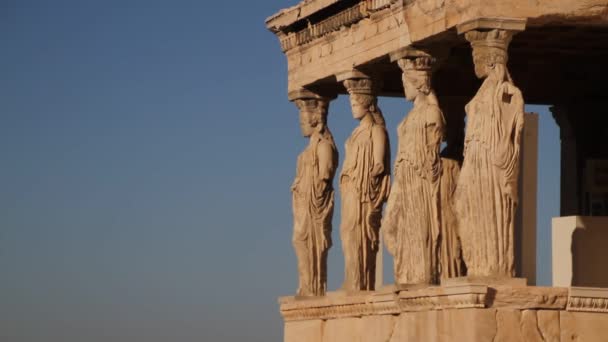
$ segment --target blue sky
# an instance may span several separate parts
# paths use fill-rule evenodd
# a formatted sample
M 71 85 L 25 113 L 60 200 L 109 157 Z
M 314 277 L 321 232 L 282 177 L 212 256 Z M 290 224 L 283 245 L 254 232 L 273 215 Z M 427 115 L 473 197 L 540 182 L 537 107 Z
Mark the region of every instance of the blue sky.
M 276 297 L 294 293 L 297 284 L 295 259 L 291 246 L 291 211 L 289 187 L 294 176 L 296 156 L 307 145 L 299 132 L 297 110 L 286 97 L 286 63 L 275 37 L 264 28 L 264 18 L 297 1 L 112 1 L 69 0 L 51 1 L 8 0 L 0 3 L 0 39 L 4 44 L 0 59 L 0 223 L 0 339 L 13 342 L 148 341 L 279 341 L 283 332 Z M 549 283 L 549 218 L 559 213 L 559 137 L 557 127 L 545 107 L 529 107 L 540 114 L 539 240 L 540 280 Z M 343 95 L 331 104 L 329 122 L 343 157 L 343 143 L 356 125 Z M 337 230 L 339 210 L 335 213 L 334 246 L 329 254 L 329 289 L 337 288 L 342 280 L 343 261 Z M 403 99 L 380 99 L 393 143 L 396 126 L 410 107 Z M 385 273 L 390 280 L 390 262 Z

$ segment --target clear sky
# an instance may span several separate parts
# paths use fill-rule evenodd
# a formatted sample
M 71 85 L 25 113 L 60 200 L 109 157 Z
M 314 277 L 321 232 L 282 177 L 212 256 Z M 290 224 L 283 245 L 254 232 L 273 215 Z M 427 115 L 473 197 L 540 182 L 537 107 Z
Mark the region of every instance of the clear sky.
M 279 295 L 293 294 L 296 288 L 296 261 L 291 245 L 291 209 L 289 188 L 295 172 L 295 159 L 306 143 L 299 133 L 297 109 L 286 100 L 286 63 L 275 37 L 264 28 L 264 19 L 281 8 L 296 4 L 297 0 L 238 1 L 162 0 L 61 0 L 53 1 L 5 0 L 0 3 L 0 220 L 0 340 L 13 342 L 252 341 L 281 341 L 282 325 L 276 300 Z M 549 218 L 559 213 L 559 137 L 557 127 L 545 107 L 531 107 L 541 115 L 539 189 L 539 252 L 541 284 L 549 282 Z M 332 103 L 329 122 L 343 158 L 343 143 L 355 126 L 345 96 Z M 337 228 L 339 210 L 335 211 L 334 246 L 329 255 L 329 288 L 336 289 L 342 281 L 343 263 Z M 404 99 L 380 99 L 393 143 L 396 126 L 410 108 Z M 390 279 L 390 266 L 387 262 L 385 275 Z

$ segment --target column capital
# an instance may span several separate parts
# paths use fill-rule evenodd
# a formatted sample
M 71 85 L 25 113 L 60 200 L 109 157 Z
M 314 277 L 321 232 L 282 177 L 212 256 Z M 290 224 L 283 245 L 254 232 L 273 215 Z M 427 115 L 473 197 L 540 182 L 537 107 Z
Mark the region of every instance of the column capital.
M 370 80 L 374 78 L 372 74 L 368 72 L 364 72 L 360 70 L 356 69 L 350 69 L 352 70 L 347 70 L 340 72 L 335 75 L 338 82 L 343 82 L 347 80 L 362 79 L 368 79 Z
M 356 94 L 377 96 L 383 84 L 382 78 L 380 77 L 380 73 L 372 71 L 364 71 L 357 69 L 352 69 L 337 73 L 335 76 L 338 82 L 342 83 L 350 95 Z
M 508 47 L 516 31 L 512 31 L 497 29 L 489 31 L 484 31 L 474 30 L 466 32 L 465 35 L 466 40 L 470 43 L 473 50 L 473 56 L 475 60 L 490 60 L 493 64 L 495 63 L 506 64 L 508 57 Z
M 575 137 L 574 130 L 572 126 L 572 123 L 569 116 L 568 109 L 567 105 L 554 105 L 549 108 L 555 121 L 560 129 L 560 137 L 562 140 L 567 139 L 572 139 Z
M 447 47 L 434 48 L 430 49 L 424 48 L 417 48 L 410 46 L 395 51 L 389 54 L 390 61 L 399 63 L 403 60 L 432 59 L 434 64 L 440 65 L 449 55 L 449 48 Z
M 481 17 L 471 20 L 470 20 L 456 26 L 458 34 L 462 34 L 470 31 L 477 30 L 481 30 L 485 31 L 498 29 L 507 31 L 516 32 L 524 31 L 526 27 L 527 23 L 527 18 L 495 18 Z
M 381 79 L 376 74 L 363 72 L 359 70 L 354 69 L 352 70 L 346 71 L 336 74 L 337 81 L 343 84 L 347 91 L 351 95 L 364 95 L 377 96 L 382 84 Z
M 325 101 L 329 102 L 337 97 L 336 95 L 332 95 L 320 94 L 310 90 L 303 88 L 295 90 L 288 92 L 288 97 L 289 101 L 294 102 L 297 100 L 316 100 Z
M 526 29 L 527 18 L 477 18 L 457 26 L 457 30 L 458 34 L 464 34 L 465 39 L 470 43 L 473 50 L 473 58 L 482 61 L 486 61 L 492 64 L 497 63 L 506 64 L 508 57 L 508 47 L 514 35 Z

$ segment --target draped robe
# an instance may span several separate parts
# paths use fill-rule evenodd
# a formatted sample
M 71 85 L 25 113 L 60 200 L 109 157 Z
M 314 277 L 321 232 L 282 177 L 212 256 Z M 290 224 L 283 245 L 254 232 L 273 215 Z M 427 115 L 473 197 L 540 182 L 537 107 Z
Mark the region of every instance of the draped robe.
M 353 132 L 346 143 L 344 165 L 340 180 L 342 207 L 342 218 L 340 231 L 345 258 L 345 278 L 343 288 L 347 290 L 373 290 L 375 283 L 375 270 L 376 254 L 378 250 L 378 237 L 381 221 L 382 207 L 388 196 L 390 184 L 390 152 L 387 133 L 384 126 L 375 123 L 367 124 L 362 123 Z M 374 160 L 372 135 L 377 135 L 386 141 L 385 146 L 384 160 L 378 161 Z M 374 177 L 371 172 L 376 162 L 384 164 L 384 171 L 381 175 Z
M 292 188 L 292 198 L 294 222 L 293 243 L 298 261 L 299 284 L 298 295 L 307 296 L 314 295 L 319 296 L 324 294 L 326 290 L 327 268 L 327 252 L 331 245 L 331 233 L 332 227 L 331 223 L 334 206 L 334 193 L 332 182 L 338 162 L 338 156 L 336 146 L 328 131 L 325 136 L 311 138 L 309 145 L 298 157 L 296 175 Z M 332 169 L 329 180 L 324 180 L 320 178 L 318 152 L 319 147 L 329 147 L 333 153 L 330 168 Z
M 467 266 L 469 276 L 494 277 L 514 277 L 514 224 L 517 201 L 517 187 L 519 167 L 520 143 L 524 119 L 524 102 L 520 91 L 509 81 L 499 81 L 487 78 L 476 95 L 466 107 L 467 117 L 467 128 L 465 138 L 464 160 L 455 195 L 455 205 L 459 220 L 459 226 L 464 258 Z
M 462 256 L 461 242 L 459 237 L 458 222 L 453 203 L 454 195 L 460 171 L 460 163 L 456 160 L 445 157 L 441 157 L 442 171 L 440 183 L 440 209 L 441 225 L 440 268 L 440 278 L 445 279 L 459 277 L 466 275 L 466 270 Z
M 438 268 L 440 223 L 439 204 L 439 184 L 441 169 L 439 150 L 444 123 L 440 109 L 435 105 L 425 104 L 414 108 L 398 127 L 399 147 L 394 170 L 394 180 L 382 227 L 387 248 L 394 258 L 395 283 L 410 284 L 432 283 L 437 280 Z

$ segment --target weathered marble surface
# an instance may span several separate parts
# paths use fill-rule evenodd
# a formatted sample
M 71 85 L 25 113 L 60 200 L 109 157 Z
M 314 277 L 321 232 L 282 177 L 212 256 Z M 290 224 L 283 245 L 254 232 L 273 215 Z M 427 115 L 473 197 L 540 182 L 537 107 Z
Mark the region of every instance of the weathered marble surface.
M 352 78 L 344 81 L 345 86 L 349 91 L 353 117 L 361 122 L 346 142 L 344 163 L 340 177 L 340 186 L 342 206 L 340 232 L 345 260 L 345 273 L 343 289 L 348 291 L 371 290 L 375 289 L 375 278 L 376 256 L 379 244 L 379 232 L 383 205 L 388 197 L 390 185 L 390 147 L 383 117 L 377 103 L 373 81 L 368 78 Z
M 442 281 L 449 278 L 461 277 L 466 275 L 466 267 L 464 263 L 458 225 L 458 220 L 454 207 L 454 195 L 460 173 L 463 156 L 464 143 L 465 113 L 464 108 L 467 102 L 466 97 L 444 97 L 439 100 L 446 122 L 445 148 L 441 152 L 441 163 L 442 167 L 440 183 L 440 211 L 441 225 L 440 265 L 440 277 Z
M 332 293 L 322 298 L 299 300 L 292 297 L 281 298 L 281 311 L 285 320 L 285 342 L 304 341 L 359 341 L 363 342 L 374 341 L 390 342 L 421 341 L 429 342 L 440 341 L 532 341 L 545 342 L 578 341 L 603 342 L 608 334 L 608 311 L 596 312 L 593 305 L 583 306 L 572 312 L 566 305 L 579 296 L 592 296 L 596 299 L 607 297 L 606 290 L 589 290 L 557 288 L 492 286 L 476 285 L 433 287 L 400 292 L 397 288 L 387 288 L 381 291 L 347 295 L 343 293 Z
M 538 26 L 561 24 L 568 26 L 587 25 L 605 25 L 608 21 L 608 3 L 604 0 L 538 0 L 490 1 L 468 0 L 418 0 L 414 1 L 394 0 L 375 0 L 358 10 L 356 14 L 347 15 L 339 13 L 305 29 L 309 31 L 300 35 L 307 39 L 295 39 L 296 32 L 290 32 L 290 26 L 301 20 L 320 13 L 327 7 L 334 4 L 337 0 L 307 0 L 289 9 L 281 11 L 267 19 L 266 25 L 288 49 L 284 48 L 288 63 L 289 81 L 288 89 L 293 90 L 332 76 L 336 71 L 359 66 L 387 55 L 403 47 L 415 44 L 458 27 L 468 28 L 481 18 L 513 18 L 527 20 L 530 25 Z M 502 23 L 501 28 L 509 28 L 509 24 Z M 284 41 L 294 41 L 288 46 Z
M 513 83 L 506 66 L 508 58 L 507 49 L 514 32 L 503 30 L 479 31 L 474 30 L 466 33 L 466 39 L 472 44 L 476 76 L 485 79 L 477 94 L 466 106 L 467 118 L 464 158 L 454 198 L 464 257 L 469 276 L 482 277 L 510 277 L 515 276 L 514 243 L 515 212 L 518 202 L 518 183 L 521 142 L 524 120 L 524 101 L 520 91 Z
M 466 268 L 464 264 L 458 226 L 458 220 L 453 206 L 454 194 L 460 172 L 460 164 L 457 160 L 441 157 L 442 168 L 439 193 L 440 201 L 440 229 L 441 241 L 439 255 L 439 274 L 441 279 L 454 278 L 466 275 Z
M 440 144 L 444 135 L 445 122 L 436 97 L 431 85 L 431 74 L 435 61 L 430 55 L 421 57 L 403 58 L 398 62 L 403 72 L 403 81 L 406 99 L 413 102 L 413 108 L 400 124 L 397 129 L 399 141 L 394 170 L 394 179 L 382 225 L 387 248 L 394 258 L 395 282 L 401 284 L 429 284 L 436 283 L 439 277 L 440 227 L 440 203 L 439 188 L 441 176 Z
M 309 144 L 298 157 L 296 176 L 292 186 L 292 198 L 294 222 L 293 243 L 298 262 L 299 286 L 297 292 L 299 296 L 317 296 L 325 294 L 327 279 L 327 253 L 332 244 L 331 237 L 334 202 L 334 192 L 332 183 L 338 164 L 338 154 L 332 135 L 327 126 L 327 115 L 329 100 L 304 92 L 293 99 L 300 111 L 300 124 L 303 136 L 309 137 Z

